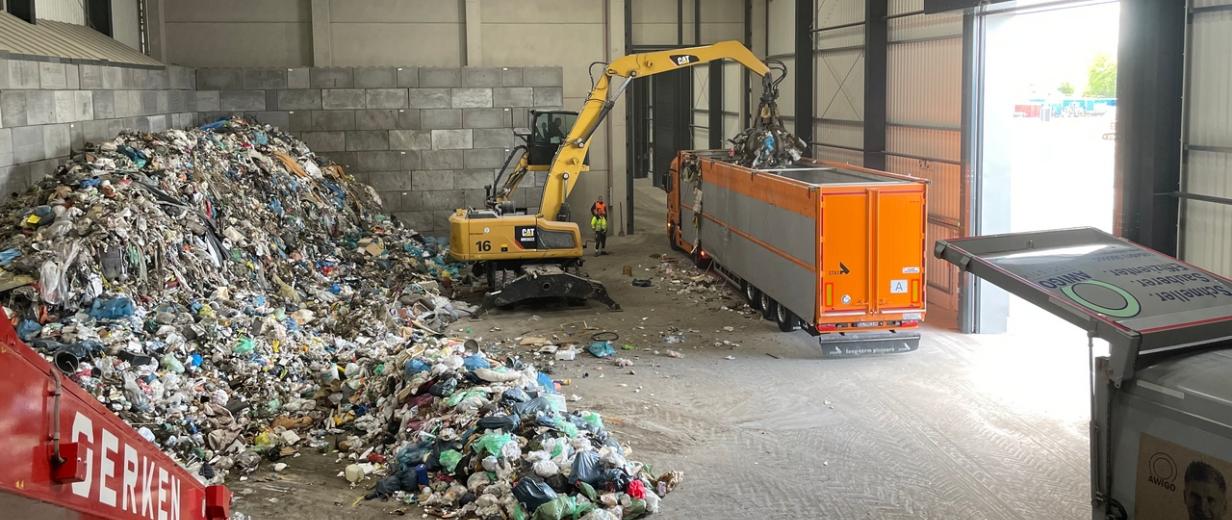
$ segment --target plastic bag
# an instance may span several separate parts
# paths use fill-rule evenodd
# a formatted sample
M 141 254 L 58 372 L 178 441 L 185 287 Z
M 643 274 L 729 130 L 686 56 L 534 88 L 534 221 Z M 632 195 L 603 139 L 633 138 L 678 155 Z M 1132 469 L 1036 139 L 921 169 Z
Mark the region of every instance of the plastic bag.
M 564 433 L 571 438 L 577 437 L 579 433 L 579 429 L 575 425 L 561 417 L 556 417 L 555 426 L 556 428 Z
M 454 449 L 442 451 L 439 458 L 442 468 L 448 473 L 454 473 L 455 469 L 462 458 L 462 454 Z
M 568 480 L 571 484 L 579 481 L 584 482 L 592 486 L 601 487 L 605 479 L 602 469 L 600 467 L 600 460 L 597 453 L 590 451 L 585 451 L 577 454 L 573 461 L 572 470 Z
M 536 511 L 540 506 L 557 498 L 556 492 L 545 482 L 541 480 L 532 478 L 523 478 L 517 482 L 513 489 L 513 493 L 516 499 L 529 510 Z
M 485 452 L 492 455 L 500 456 L 503 448 L 507 443 L 512 442 L 512 435 L 507 434 L 486 434 L 480 437 L 475 443 L 477 449 L 480 453 Z
M 556 463 L 550 460 L 541 460 L 534 463 L 532 466 L 534 473 L 539 476 L 545 478 L 551 477 L 559 473 L 559 468 Z
M 630 481 L 630 482 L 626 489 L 626 493 L 631 497 L 635 499 L 644 500 L 646 495 L 646 488 L 644 483 L 639 479 L 635 479 Z
M 600 358 L 607 358 L 616 354 L 615 349 L 609 341 L 595 341 L 586 350 L 594 356 Z
M 421 372 L 426 371 L 431 369 L 431 364 L 419 359 L 413 359 L 406 362 L 404 369 L 405 376 L 409 378 Z
M 481 368 L 486 369 L 491 368 L 490 362 L 482 355 L 474 354 L 476 355 L 471 355 L 464 358 L 464 367 L 469 371 L 473 372 Z
M 492 415 L 478 419 L 476 426 L 479 431 L 486 430 L 501 430 L 511 433 L 516 431 L 520 424 L 520 418 L 516 415 Z
M 580 417 L 589 425 L 597 431 L 605 429 L 601 417 L 598 413 L 591 411 L 584 411 L 580 413 Z
M 525 402 L 515 404 L 512 408 L 513 412 L 524 419 L 529 416 L 533 416 L 538 413 L 551 411 L 551 405 L 544 397 L 539 397 Z
M 121 295 L 110 298 L 99 297 L 94 300 L 89 311 L 89 315 L 96 320 L 113 320 L 120 319 L 131 316 L 135 313 L 135 308 L 132 300 L 126 296 Z
M 584 501 L 580 503 L 574 496 L 559 496 L 552 500 L 543 504 L 536 509 L 534 514 L 531 520 L 561 520 L 567 518 L 577 518 L 591 511 L 595 507 L 591 503 Z

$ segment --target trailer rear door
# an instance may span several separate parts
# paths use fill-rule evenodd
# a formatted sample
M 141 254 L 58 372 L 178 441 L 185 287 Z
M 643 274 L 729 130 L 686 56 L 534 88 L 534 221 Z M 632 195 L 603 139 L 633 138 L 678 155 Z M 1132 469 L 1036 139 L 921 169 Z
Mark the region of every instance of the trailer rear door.
M 876 312 L 916 311 L 924 308 L 924 289 L 923 268 L 925 256 L 924 194 L 922 189 L 908 191 L 870 190 L 877 218 L 873 231 L 876 243 L 874 260 L 876 277 L 873 285 L 876 296 Z
M 822 243 L 821 298 L 823 314 L 837 315 L 846 314 L 866 314 L 869 308 L 869 258 L 871 253 L 869 240 L 870 216 L 867 191 L 863 189 L 822 193 Z
M 827 188 L 822 197 L 822 230 L 821 312 L 831 323 L 836 317 L 868 315 L 884 312 L 914 312 L 924 309 L 923 265 L 924 261 L 924 189 L 922 184 L 888 186 L 851 186 Z

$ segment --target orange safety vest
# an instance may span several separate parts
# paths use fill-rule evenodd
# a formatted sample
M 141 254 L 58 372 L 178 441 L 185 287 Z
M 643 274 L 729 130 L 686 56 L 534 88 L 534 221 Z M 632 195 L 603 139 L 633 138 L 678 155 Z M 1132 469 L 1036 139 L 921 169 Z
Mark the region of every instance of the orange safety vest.
M 602 201 L 596 201 L 592 207 L 592 215 L 604 217 L 606 216 L 606 204 Z

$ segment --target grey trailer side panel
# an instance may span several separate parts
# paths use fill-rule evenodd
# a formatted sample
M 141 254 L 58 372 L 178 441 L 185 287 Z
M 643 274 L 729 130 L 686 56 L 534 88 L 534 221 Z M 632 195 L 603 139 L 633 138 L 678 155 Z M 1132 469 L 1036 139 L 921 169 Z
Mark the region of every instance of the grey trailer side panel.
M 706 182 L 703 177 L 702 190 L 702 208 L 706 217 L 701 220 L 701 242 L 706 251 L 719 263 L 748 281 L 797 315 L 808 321 L 812 321 L 817 302 L 816 248 L 817 242 L 816 221 L 805 216 Z M 746 237 L 753 237 L 813 268 L 807 268 Z M 682 220 L 682 228 L 688 228 L 691 216 L 689 221 Z

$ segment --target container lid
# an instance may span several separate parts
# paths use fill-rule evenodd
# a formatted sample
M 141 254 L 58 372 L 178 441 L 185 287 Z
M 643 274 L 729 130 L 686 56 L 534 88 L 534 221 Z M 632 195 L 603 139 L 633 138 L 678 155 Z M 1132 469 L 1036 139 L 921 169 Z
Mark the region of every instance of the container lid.
M 1091 335 L 1108 341 L 1111 346 L 1112 380 L 1118 384 L 1133 377 L 1135 370 L 1150 362 L 1152 355 L 1205 347 L 1232 340 L 1232 281 L 1165 255 L 1090 227 L 1061 230 L 976 237 L 936 242 L 935 255 L 1087 330 Z

